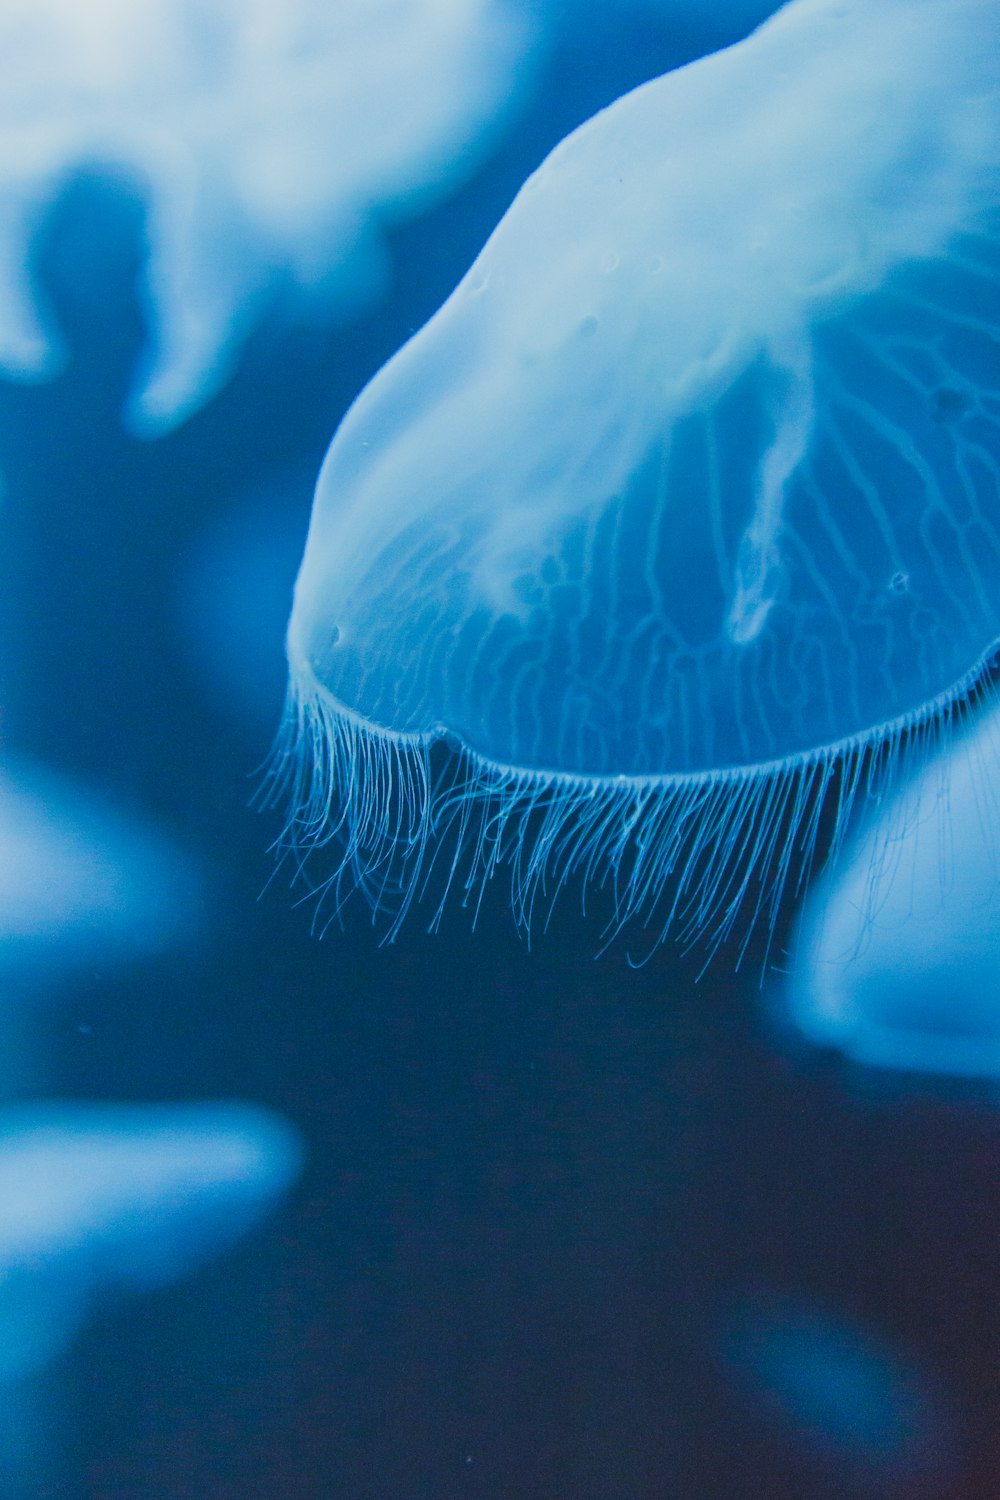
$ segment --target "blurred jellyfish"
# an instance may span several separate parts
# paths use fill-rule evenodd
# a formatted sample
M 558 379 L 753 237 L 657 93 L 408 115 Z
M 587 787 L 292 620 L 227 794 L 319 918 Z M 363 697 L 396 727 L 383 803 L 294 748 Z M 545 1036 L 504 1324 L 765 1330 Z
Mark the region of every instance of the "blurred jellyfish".
M 7 757 L 0 773 L 0 974 L 24 976 L 94 961 L 96 955 L 156 953 L 188 935 L 197 923 L 201 885 L 194 871 L 169 841 L 112 811 L 79 789 Z
M 296 1133 L 278 1117 L 247 1105 L 176 1105 L 171 1107 L 50 1105 L 9 1109 L 0 1115 L 0 1382 L 20 1381 L 57 1355 L 75 1335 L 97 1298 L 109 1292 L 153 1290 L 177 1279 L 248 1234 L 297 1176 L 302 1151 Z
M 909 1499 L 938 1491 L 941 1475 L 951 1462 L 954 1441 L 946 1431 L 941 1405 L 928 1378 L 886 1345 L 872 1332 L 809 1304 L 791 1299 L 763 1296 L 734 1309 L 724 1327 L 722 1355 L 756 1412 L 782 1431 L 794 1435 L 802 1447 L 836 1471 L 853 1492 L 869 1496 L 900 1496 Z
M 772 919 L 793 856 L 809 857 L 824 796 L 834 783 L 845 815 L 873 750 L 884 769 L 913 725 L 946 722 L 979 681 L 1000 634 L 1000 376 L 1000 10 L 992 0 L 796 0 L 742 43 L 635 90 L 565 140 L 529 181 L 445 306 L 363 391 L 334 437 L 320 480 L 288 634 L 293 695 L 278 769 L 296 780 L 291 838 L 302 844 L 340 838 L 340 877 L 404 911 L 434 862 L 472 897 L 505 858 L 512 862 L 515 911 L 523 921 L 573 873 L 613 890 L 613 926 L 637 916 L 663 931 L 722 940 L 741 912 Z
M 409 212 L 416 200 L 440 194 L 475 162 L 491 127 L 509 102 L 533 32 L 519 8 L 505 0 L 221 0 L 207 7 L 190 0 L 87 0 L 0 0 L 0 366 L 13 376 L 50 374 L 60 358 L 58 334 L 32 289 L 27 267 L 30 240 L 62 179 L 78 167 L 99 163 L 138 177 L 147 195 L 150 254 L 145 283 L 152 347 L 132 399 L 130 418 L 136 429 L 154 431 L 179 421 L 222 384 L 265 296 L 284 281 L 354 305 L 379 276 L 382 256 L 375 226 Z
M 43 1066 L 38 999 L 49 999 L 67 976 L 76 976 L 89 966 L 145 959 L 187 941 L 198 932 L 205 898 L 198 870 L 165 837 L 105 805 L 86 791 L 7 756 L 0 772 L 0 1099 L 33 1092 Z
M 942 1074 L 1000 1077 L 1000 714 L 995 710 L 903 790 L 862 829 L 843 865 L 816 890 L 804 911 L 786 990 L 779 1000 L 784 1015 L 809 1041 L 839 1049 L 864 1064 Z

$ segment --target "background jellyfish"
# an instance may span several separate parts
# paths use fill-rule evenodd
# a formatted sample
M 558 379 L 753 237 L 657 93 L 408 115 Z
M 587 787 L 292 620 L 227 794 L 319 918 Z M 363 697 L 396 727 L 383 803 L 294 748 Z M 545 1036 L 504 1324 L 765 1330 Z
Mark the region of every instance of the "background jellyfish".
M 654 922 L 720 940 L 741 908 L 772 913 L 794 848 L 810 852 L 822 797 L 836 778 L 844 812 L 873 749 L 884 766 L 911 725 L 944 719 L 980 679 L 998 638 L 1000 411 L 995 350 L 1000 321 L 1000 24 L 994 4 L 798 0 L 737 46 L 639 88 L 570 136 L 529 180 L 448 302 L 365 389 L 337 431 L 321 475 L 288 635 L 293 695 L 289 732 L 305 765 L 292 838 L 326 838 L 326 804 L 346 847 L 344 873 L 380 901 L 405 907 L 449 829 L 472 850 L 455 880 L 473 889 L 510 853 L 520 918 L 575 869 L 614 888 L 614 923 L 653 910 L 669 878 L 673 892 Z M 463 752 L 443 776 L 428 755 L 442 738 Z
M 875 1332 L 802 1299 L 758 1293 L 729 1313 L 722 1340 L 722 1353 L 746 1399 L 765 1424 L 790 1427 L 804 1448 L 837 1480 L 837 1492 L 848 1495 L 913 1497 L 940 1494 L 953 1453 L 936 1384 Z
M 933 1073 L 1000 1078 L 1000 802 L 997 789 L 1000 766 L 1000 719 L 995 708 L 864 825 L 841 867 L 814 891 L 803 913 L 788 980 L 778 999 L 779 1013 L 813 1043 L 835 1047 L 863 1064 Z
M 112 1106 L 50 1105 L 8 1109 L 0 1120 L 0 1199 L 2 1203 L 0 1325 L 3 1329 L 0 1381 L 16 1380 L 50 1358 L 72 1336 L 91 1300 L 104 1289 L 150 1290 L 168 1283 L 245 1235 L 289 1186 L 299 1170 L 301 1149 L 292 1128 L 265 1111 L 237 1105 Z
M 128 1106 L 47 1104 L 7 1109 L 0 1113 L 0 1459 L 5 1495 L 33 1494 L 47 1464 L 52 1437 L 51 1414 L 41 1411 L 33 1379 L 73 1341 L 90 1312 L 111 1294 L 148 1292 L 177 1280 L 248 1233 L 289 1187 L 300 1169 L 301 1145 L 289 1125 L 269 1112 L 239 1105 Z
M 20 1097 L 45 1084 L 44 1034 L 53 999 L 75 977 L 93 967 L 152 958 L 193 939 L 203 917 L 204 892 L 198 871 L 166 838 L 111 809 L 85 791 L 7 755 L 0 773 L 0 1098 Z
M 89 963 L 119 948 L 136 953 L 155 953 L 190 934 L 197 925 L 202 884 L 191 864 L 165 839 L 102 804 L 100 799 L 7 755 L 0 770 L 0 973 L 45 976 L 57 968 Z
M 13 375 L 36 377 L 53 372 L 60 359 L 58 331 L 33 291 L 29 267 L 31 241 L 48 204 L 69 172 L 93 164 L 125 171 L 147 198 L 150 255 L 145 277 L 151 348 L 131 398 L 130 421 L 144 431 L 177 423 L 218 388 L 265 301 L 283 282 L 316 291 L 326 303 L 360 302 L 381 273 L 377 221 L 411 213 L 415 200 L 439 194 L 453 177 L 469 171 L 484 137 L 512 96 L 515 75 L 533 35 L 524 16 L 503 0 L 356 0 L 190 4 L 183 0 L 156 0 L 138 7 L 125 0 L 4 0 L 0 8 L 0 290 L 0 366 Z

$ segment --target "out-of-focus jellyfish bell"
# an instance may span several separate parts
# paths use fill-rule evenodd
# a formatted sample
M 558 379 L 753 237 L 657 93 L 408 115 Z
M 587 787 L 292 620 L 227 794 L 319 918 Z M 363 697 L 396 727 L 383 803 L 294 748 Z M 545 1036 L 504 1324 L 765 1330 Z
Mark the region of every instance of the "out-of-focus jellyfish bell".
M 476 149 L 511 97 L 532 33 L 519 9 L 503 0 L 219 0 L 204 6 L 184 0 L 0 0 L 0 367 L 12 375 L 43 376 L 59 361 L 58 337 L 35 298 L 26 268 L 31 236 L 62 178 L 81 165 L 108 165 L 138 176 L 147 193 L 150 258 L 145 280 L 152 348 L 129 413 L 137 428 L 154 431 L 182 419 L 221 384 L 265 294 L 285 279 L 334 299 L 359 299 L 382 261 L 375 221 L 404 213 L 414 199 L 439 193 L 477 159 Z
M 0 767 L 0 1096 L 34 1089 L 33 1073 L 39 1062 L 36 1000 L 51 999 L 67 976 L 110 963 L 142 961 L 193 940 L 201 931 L 206 895 L 198 866 L 158 831 L 108 805 L 87 790 L 7 755 Z
M 723 1332 L 722 1355 L 753 1411 L 835 1472 L 851 1494 L 907 1497 L 940 1493 L 941 1476 L 953 1459 L 953 1441 L 931 1381 L 876 1334 L 822 1308 L 790 1298 L 759 1295 L 731 1312 Z
M 566 139 L 528 182 L 449 301 L 359 396 L 334 437 L 320 480 L 288 635 L 293 695 L 290 723 L 305 764 L 293 836 L 308 843 L 334 829 L 344 837 L 344 876 L 405 907 L 450 828 L 467 855 L 440 861 L 473 888 L 509 854 L 519 913 L 574 868 L 614 888 L 616 921 L 656 911 L 656 929 L 724 936 L 741 908 L 772 911 L 794 851 L 814 840 L 818 805 L 836 781 L 845 811 L 869 751 L 889 762 L 908 728 L 946 716 L 979 679 L 1000 635 L 1000 379 L 1000 11 L 993 0 L 795 0 L 743 42 L 635 90 Z M 430 748 L 443 739 L 459 752 L 444 772 Z
M 787 987 L 779 1000 L 783 1014 L 810 1042 L 835 1047 L 863 1064 L 941 1074 L 1000 1077 L 1000 713 L 993 708 L 974 729 L 931 763 L 864 827 L 843 862 L 815 891 L 805 908 Z
M 25 976 L 94 960 L 95 955 L 155 953 L 182 939 L 197 926 L 201 887 L 197 874 L 168 841 L 106 808 L 80 790 L 7 757 L 0 773 L 0 974 Z
M 0 1382 L 21 1379 L 56 1355 L 75 1334 L 97 1295 L 114 1290 L 148 1291 L 178 1278 L 247 1234 L 292 1182 L 299 1169 L 302 1148 L 290 1126 L 264 1110 L 238 1105 L 132 1106 L 49 1105 L 10 1109 L 0 1115 Z

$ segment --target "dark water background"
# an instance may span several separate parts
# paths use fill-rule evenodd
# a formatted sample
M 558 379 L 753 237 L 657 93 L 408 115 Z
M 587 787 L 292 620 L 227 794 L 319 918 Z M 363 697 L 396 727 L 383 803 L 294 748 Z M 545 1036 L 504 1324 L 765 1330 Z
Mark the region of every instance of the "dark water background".
M 595 962 L 596 931 L 569 898 L 533 949 L 515 935 L 501 880 L 488 893 L 476 931 L 457 909 L 433 938 L 414 919 L 387 948 L 360 903 L 320 942 L 268 851 L 281 817 L 249 806 L 284 696 L 281 635 L 319 463 L 335 424 L 360 386 L 449 292 L 527 172 L 567 129 L 629 86 L 677 61 L 684 45 L 655 24 L 609 18 L 603 34 L 563 38 L 533 99 L 492 160 L 460 194 L 392 238 L 395 275 L 388 297 L 362 321 L 333 330 L 290 325 L 282 310 L 255 335 L 230 386 L 175 434 L 151 443 L 125 437 L 118 415 L 144 335 L 133 283 L 143 252 L 142 206 L 100 177 L 77 181 L 61 196 L 37 249 L 38 273 L 72 345 L 70 369 L 49 386 L 0 388 L 3 475 L 0 648 L 5 741 L 165 830 L 202 861 L 208 894 L 202 935 L 184 952 L 77 975 L 40 1014 L 46 1093 L 68 1098 L 140 1101 L 235 1097 L 273 1105 L 304 1132 L 310 1164 L 290 1202 L 244 1247 L 179 1286 L 102 1315 L 57 1370 L 65 1407 L 58 1477 L 43 1493 L 80 1500 L 859 1500 L 866 1495 L 991 1500 L 999 1493 L 1000 1118 L 984 1096 L 865 1082 L 829 1056 L 788 1053 L 769 1031 L 754 956 L 736 975 L 725 954 L 699 981 L 700 958 L 665 949 L 637 971 L 620 945 Z M 942 1435 L 902 1478 L 796 1428 L 724 1359 L 727 1309 L 789 1298 L 855 1321 L 933 1373 Z M 249 657 L 234 661 L 197 638 L 243 602 Z

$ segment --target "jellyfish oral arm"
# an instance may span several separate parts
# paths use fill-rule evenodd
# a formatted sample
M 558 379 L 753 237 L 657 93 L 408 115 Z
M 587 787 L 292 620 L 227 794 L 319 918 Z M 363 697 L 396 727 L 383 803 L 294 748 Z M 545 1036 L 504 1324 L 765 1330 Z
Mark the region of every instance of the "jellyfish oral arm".
M 734 644 L 741 645 L 756 639 L 774 602 L 774 578 L 780 567 L 779 541 L 787 486 L 808 449 L 813 428 L 814 398 L 809 351 L 806 345 L 783 365 L 783 399 L 779 398 L 774 439 L 763 455 L 756 487 L 753 517 L 741 541 L 736 562 L 733 601 L 727 621 L 727 631 Z

